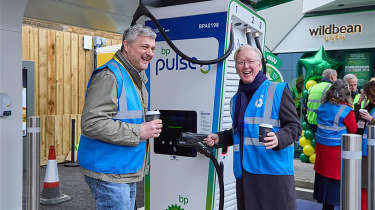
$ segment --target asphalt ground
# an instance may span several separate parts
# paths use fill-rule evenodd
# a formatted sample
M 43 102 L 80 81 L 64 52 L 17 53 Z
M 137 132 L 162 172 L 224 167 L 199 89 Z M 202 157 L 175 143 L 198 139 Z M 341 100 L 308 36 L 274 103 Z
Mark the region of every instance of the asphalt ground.
M 40 205 L 40 210 L 86 210 L 95 210 L 95 201 L 91 194 L 88 186 L 85 182 L 83 176 L 80 172 L 79 167 L 65 167 L 64 164 L 58 164 L 58 169 L 60 185 L 60 189 L 62 193 L 70 196 L 72 200 L 56 205 Z M 296 183 L 297 210 L 321 210 L 321 205 L 315 202 L 312 198 L 314 173 L 312 168 L 312 164 L 301 163 L 298 159 L 295 159 L 294 163 Z M 138 209 L 144 207 L 144 195 L 143 182 L 139 182 L 137 185 L 137 189 L 136 206 Z M 40 190 L 43 190 L 44 177 L 45 177 L 46 166 L 42 166 L 40 169 Z M 23 200 L 24 202 L 23 209 L 27 209 L 25 207 L 26 198 L 24 194 Z M 24 190 L 26 186 L 25 181 L 26 177 L 24 175 Z
M 40 210 L 95 210 L 95 201 L 91 194 L 89 188 L 84 179 L 84 176 L 80 172 L 79 167 L 65 167 L 64 164 L 58 164 L 58 171 L 59 175 L 60 189 L 62 193 L 70 196 L 71 200 L 65 202 L 60 204 L 54 205 L 40 205 Z M 144 207 L 144 195 L 143 182 L 139 182 L 137 185 L 137 193 L 136 202 L 137 208 Z M 42 166 L 40 169 L 40 190 L 42 193 L 46 167 L 47 166 Z M 26 197 L 24 192 L 23 201 L 23 209 L 26 209 L 25 205 Z M 26 176 L 24 176 L 23 188 L 25 193 L 26 181 Z

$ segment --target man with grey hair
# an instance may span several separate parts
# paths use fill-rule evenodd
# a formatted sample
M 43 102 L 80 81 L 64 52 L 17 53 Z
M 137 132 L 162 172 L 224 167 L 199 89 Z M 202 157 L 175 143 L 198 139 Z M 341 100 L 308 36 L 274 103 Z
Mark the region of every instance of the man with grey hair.
M 315 111 L 318 109 L 321 103 L 321 100 L 331 85 L 331 84 L 337 80 L 337 74 L 336 70 L 332 69 L 327 69 L 323 71 L 321 81 L 317 84 L 311 87 L 308 91 L 309 91 L 307 105 L 307 120 L 309 124 L 313 125 L 313 128 L 316 129 L 317 121 L 317 115 Z
M 343 79 L 348 85 L 351 92 L 351 95 L 354 100 L 353 99 L 353 103 L 354 105 L 357 101 L 358 102 L 360 94 L 359 95 L 357 87 L 358 85 L 358 81 L 357 77 L 353 74 L 346 74 L 343 78 Z
M 262 56 L 260 51 L 256 48 L 249 45 L 243 45 L 237 49 L 234 55 L 236 71 L 240 78 L 238 90 L 232 99 L 232 104 L 231 111 L 233 128 L 229 130 L 208 135 L 204 140 L 207 145 L 212 146 L 216 144 L 219 147 L 233 146 L 234 154 L 233 162 L 234 168 L 234 175 L 236 179 L 236 188 L 237 208 L 243 210 L 259 210 L 263 209 L 286 210 L 296 210 L 295 188 L 293 164 L 294 149 L 293 144 L 300 134 L 301 128 L 292 96 L 288 88 L 286 83 L 279 83 L 269 81 L 261 70 L 262 68 L 261 60 Z M 268 127 L 268 132 L 262 133 L 260 127 L 263 126 Z
M 323 77 L 322 80 L 325 79 L 331 81 L 332 83 L 336 81 L 337 79 L 337 74 L 336 70 L 332 69 L 327 69 L 323 71 L 322 76 Z
M 88 83 L 83 111 L 81 128 L 82 132 L 78 153 L 78 160 L 87 183 L 96 201 L 96 209 L 134 210 L 136 191 L 136 182 L 141 181 L 144 175 L 148 146 L 145 140 L 160 136 L 162 125 L 161 119 L 148 122 L 144 122 L 144 118 L 148 105 L 148 95 L 145 85 L 147 79 L 144 73 L 154 55 L 156 34 L 148 27 L 136 25 L 125 30 L 121 50 L 117 51 L 111 60 L 94 71 Z

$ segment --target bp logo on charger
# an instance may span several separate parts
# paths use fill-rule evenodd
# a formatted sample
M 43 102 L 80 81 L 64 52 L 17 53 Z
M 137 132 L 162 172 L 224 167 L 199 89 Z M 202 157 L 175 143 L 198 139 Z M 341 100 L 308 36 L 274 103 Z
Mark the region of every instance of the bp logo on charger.
M 211 65 L 204 65 L 194 64 L 182 58 L 175 53 L 171 54 L 171 49 L 167 48 L 161 48 L 161 58 L 157 59 L 155 63 L 155 71 L 156 75 L 158 75 L 163 72 L 170 72 L 175 71 L 179 72 L 186 71 L 198 71 L 198 70 L 203 74 L 207 74 L 209 73 L 211 69 Z M 197 58 L 193 57 L 191 58 L 195 59 Z
M 211 68 L 211 65 L 207 65 L 206 69 L 207 68 L 206 70 L 202 64 L 200 68 L 201 73 L 206 74 L 209 72 L 210 72 Z

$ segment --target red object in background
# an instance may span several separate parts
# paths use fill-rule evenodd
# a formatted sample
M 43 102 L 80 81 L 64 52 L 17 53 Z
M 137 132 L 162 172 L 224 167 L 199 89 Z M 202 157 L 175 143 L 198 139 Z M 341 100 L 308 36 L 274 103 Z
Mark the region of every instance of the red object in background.
M 367 192 L 366 188 L 362 188 L 361 195 L 361 210 L 367 210 Z

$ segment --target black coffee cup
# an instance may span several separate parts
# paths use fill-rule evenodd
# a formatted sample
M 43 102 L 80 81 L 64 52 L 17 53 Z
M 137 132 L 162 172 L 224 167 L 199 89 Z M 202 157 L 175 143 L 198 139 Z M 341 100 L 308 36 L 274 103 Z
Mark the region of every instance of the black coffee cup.
M 152 121 L 158 119 L 160 119 L 160 112 L 157 110 L 153 111 L 150 111 L 146 112 L 146 114 L 145 118 L 146 122 Z
M 272 130 L 273 126 L 268 124 L 260 124 L 259 127 L 259 142 L 264 142 L 264 138 L 268 136 L 266 135 L 270 132 L 272 132 Z

